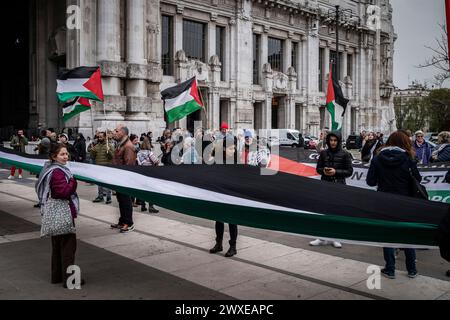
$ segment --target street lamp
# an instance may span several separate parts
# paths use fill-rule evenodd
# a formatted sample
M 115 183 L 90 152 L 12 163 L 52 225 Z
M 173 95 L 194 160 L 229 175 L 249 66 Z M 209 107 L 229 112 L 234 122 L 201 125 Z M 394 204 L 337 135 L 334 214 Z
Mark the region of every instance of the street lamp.
M 339 25 L 342 20 L 345 27 L 350 26 L 350 22 L 351 23 L 355 21 L 352 9 L 341 9 L 339 5 L 336 5 L 334 9 L 329 9 L 328 12 L 327 17 L 323 23 L 332 23 L 334 17 L 335 24 L 336 44 L 336 58 L 334 62 L 336 66 L 336 72 L 335 74 L 336 80 L 340 80 L 339 51 Z

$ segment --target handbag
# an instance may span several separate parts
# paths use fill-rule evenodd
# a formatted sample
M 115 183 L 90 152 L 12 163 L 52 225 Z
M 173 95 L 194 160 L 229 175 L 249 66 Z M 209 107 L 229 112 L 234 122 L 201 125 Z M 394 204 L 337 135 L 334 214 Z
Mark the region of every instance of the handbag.
M 425 186 L 424 186 L 418 181 L 417 181 L 412 172 L 412 167 L 409 167 L 410 180 L 411 179 L 412 180 L 411 195 L 416 198 L 422 199 L 429 200 L 429 196 Z
M 76 231 L 68 200 L 54 199 L 49 197 L 46 203 L 41 208 L 42 219 L 41 230 L 41 237 L 47 237 L 70 234 L 74 234 Z

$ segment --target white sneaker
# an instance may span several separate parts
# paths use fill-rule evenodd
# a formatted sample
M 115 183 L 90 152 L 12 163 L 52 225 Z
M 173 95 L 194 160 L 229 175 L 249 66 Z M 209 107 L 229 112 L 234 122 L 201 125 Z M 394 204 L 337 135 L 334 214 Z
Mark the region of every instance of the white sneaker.
M 15 177 L 10 175 L 8 178 L 8 180 L 14 180 L 15 178 Z
M 319 239 L 317 239 L 315 240 L 311 242 L 310 241 L 310 246 L 324 246 L 328 244 L 328 241 L 323 240 Z
M 21 175 L 19 175 L 19 179 L 23 179 L 23 176 Z
M 342 248 L 342 244 L 340 242 L 334 241 L 332 244 L 334 248 Z

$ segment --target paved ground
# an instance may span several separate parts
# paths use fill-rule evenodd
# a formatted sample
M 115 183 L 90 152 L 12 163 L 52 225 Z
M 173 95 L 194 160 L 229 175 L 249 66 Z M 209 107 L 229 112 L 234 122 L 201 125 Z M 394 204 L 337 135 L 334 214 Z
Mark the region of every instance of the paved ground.
M 79 248 L 77 260 L 88 283 L 80 292 L 70 292 L 48 284 L 50 251 L 49 241 L 39 239 L 39 212 L 32 207 L 36 197 L 32 188 L 34 181 L 31 177 L 20 181 L 6 181 L 7 172 L 0 173 L 0 267 L 0 299 L 50 298 L 55 299 L 77 298 L 88 299 L 323 299 L 450 299 L 450 283 L 444 274 L 448 266 L 439 256 L 437 251 L 419 251 L 418 256 L 418 265 L 421 276 L 414 280 L 408 279 L 404 272 L 399 272 L 396 280 L 382 279 L 382 290 L 368 290 L 366 283 L 368 276 L 366 269 L 370 264 L 382 265 L 381 249 L 346 245 L 340 251 L 330 247 L 312 248 L 308 246 L 309 239 L 304 239 L 294 235 L 241 227 L 237 257 L 230 259 L 207 253 L 214 240 L 213 222 L 163 210 L 157 215 L 141 214 L 139 209 L 135 213 L 137 231 L 124 236 L 108 228 L 108 224 L 117 220 L 118 210 L 115 203 L 111 206 L 91 203 L 96 187 L 80 183 L 79 192 L 82 199 L 82 214 L 78 221 Z M 404 258 L 399 256 L 398 268 L 404 270 Z

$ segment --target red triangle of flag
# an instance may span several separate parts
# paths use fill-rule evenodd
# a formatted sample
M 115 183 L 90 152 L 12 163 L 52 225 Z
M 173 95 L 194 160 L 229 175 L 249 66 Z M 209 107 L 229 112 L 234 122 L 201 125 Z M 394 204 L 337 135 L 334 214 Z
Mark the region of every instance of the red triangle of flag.
M 104 101 L 104 97 L 102 85 L 101 74 L 100 68 L 98 68 L 96 72 L 92 74 L 91 78 L 86 82 L 83 86 L 93 93 L 96 97 L 98 97 L 100 101 Z

